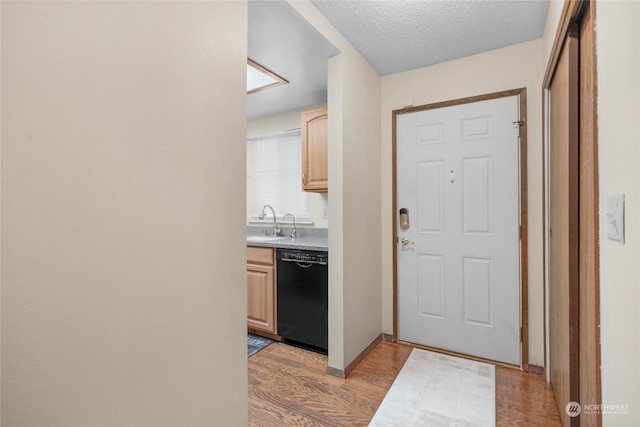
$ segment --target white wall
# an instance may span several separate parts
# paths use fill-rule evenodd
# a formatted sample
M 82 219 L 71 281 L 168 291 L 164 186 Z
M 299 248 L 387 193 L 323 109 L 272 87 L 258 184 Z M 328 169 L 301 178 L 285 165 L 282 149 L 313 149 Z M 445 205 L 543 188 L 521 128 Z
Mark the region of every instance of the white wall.
M 295 129 L 299 129 L 301 126 L 301 110 L 294 110 L 286 112 L 247 120 L 247 137 L 253 137 L 290 130 Z
M 428 67 L 382 77 L 382 107 L 381 111 L 382 133 L 382 184 L 382 226 L 381 230 L 383 293 L 382 298 L 383 332 L 391 334 L 393 330 L 392 214 L 392 111 L 411 103 L 416 106 L 460 98 L 525 87 L 527 88 L 528 157 L 528 202 L 529 238 L 528 254 L 529 270 L 528 282 L 529 314 L 529 364 L 544 366 L 544 330 L 542 224 L 542 162 L 541 85 L 543 74 L 543 50 L 542 39 L 528 42 Z
M 629 413 L 625 415 L 603 414 L 603 426 L 640 426 L 640 317 L 638 313 L 638 304 L 640 300 L 640 230 L 638 222 L 640 215 L 640 175 L 638 166 L 640 162 L 640 4 L 634 1 L 622 2 L 596 2 L 596 29 L 598 92 L 598 126 L 600 201 L 600 276 L 601 322 L 602 399 L 603 404 L 630 404 Z M 617 193 L 625 193 L 625 244 L 607 239 L 607 196 Z
M 330 58 L 328 66 L 328 110 L 329 114 L 328 131 L 328 153 L 329 157 L 328 168 L 330 187 L 328 192 L 331 205 L 330 212 L 330 219 L 331 233 L 329 237 L 329 250 L 330 260 L 328 277 L 329 281 L 328 288 L 328 366 L 338 369 L 343 369 L 350 363 L 345 360 L 345 329 L 344 278 L 344 225 L 343 208 L 344 190 L 343 186 L 338 184 L 344 182 L 343 156 L 343 144 L 344 108 L 343 101 L 344 81 L 342 73 L 344 58 L 341 54 Z
M 381 250 L 378 235 L 381 223 L 380 202 L 380 76 L 309 1 L 290 1 L 291 5 L 342 53 L 330 59 L 328 72 L 329 86 L 328 97 L 329 119 L 329 252 L 330 256 L 329 273 L 329 367 L 343 369 L 381 333 L 381 288 L 380 268 Z
M 270 134 L 295 129 L 301 128 L 301 114 L 303 110 L 295 110 L 253 119 L 247 120 L 247 136 L 252 137 Z M 328 228 L 328 218 L 324 218 L 323 211 L 328 208 L 328 193 L 308 193 L 309 209 L 311 216 L 312 225 L 300 225 L 300 227 L 323 228 Z M 247 220 L 249 221 L 251 215 L 249 206 L 247 206 Z M 322 107 L 319 104 L 318 106 L 309 108 Z M 248 225 L 256 225 L 254 222 Z
M 564 5 L 564 0 L 550 0 L 548 3 L 548 7 L 547 14 L 543 36 L 543 44 L 544 66 L 546 68 L 553 45 Z
M 343 172 L 343 227 L 344 279 L 345 361 L 350 362 L 381 333 L 381 277 L 380 262 L 382 254 L 378 232 L 381 226 L 380 159 L 380 75 L 359 55 L 344 54 L 343 66 Z
M 8 426 L 247 425 L 245 232 L 245 120 L 246 4 L 242 2 L 2 2 L 2 424 Z

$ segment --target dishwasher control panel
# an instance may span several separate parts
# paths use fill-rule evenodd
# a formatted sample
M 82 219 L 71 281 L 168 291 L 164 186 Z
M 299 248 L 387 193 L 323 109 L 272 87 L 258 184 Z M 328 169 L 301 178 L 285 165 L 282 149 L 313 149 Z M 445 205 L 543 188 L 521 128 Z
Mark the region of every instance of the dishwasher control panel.
M 328 254 L 323 252 L 310 251 L 296 250 L 285 250 L 281 249 L 277 252 L 279 253 L 279 258 L 283 261 L 290 261 L 302 263 L 312 263 L 324 265 L 328 264 Z

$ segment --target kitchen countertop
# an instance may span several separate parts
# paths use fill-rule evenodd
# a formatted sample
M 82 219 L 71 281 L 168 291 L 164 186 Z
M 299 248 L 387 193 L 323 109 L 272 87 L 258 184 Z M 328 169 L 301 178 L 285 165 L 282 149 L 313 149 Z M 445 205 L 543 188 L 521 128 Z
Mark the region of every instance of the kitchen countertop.
M 254 226 L 247 226 L 247 246 L 266 247 L 319 251 L 328 252 L 328 229 L 297 228 L 298 237 L 294 239 L 290 239 L 291 227 L 281 226 L 282 231 L 282 235 L 275 238 L 266 236 L 265 231 L 270 232 L 272 227 Z M 261 240 L 251 240 L 254 236 Z

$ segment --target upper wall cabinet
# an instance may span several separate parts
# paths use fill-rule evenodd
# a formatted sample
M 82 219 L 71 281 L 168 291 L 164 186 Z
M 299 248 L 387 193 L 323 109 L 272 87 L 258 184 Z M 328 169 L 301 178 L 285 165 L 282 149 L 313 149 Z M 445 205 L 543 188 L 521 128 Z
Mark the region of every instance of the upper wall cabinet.
M 312 109 L 314 110 L 303 111 L 301 120 L 302 126 L 302 191 L 317 192 L 323 193 L 328 191 L 328 184 L 327 119 L 327 107 Z

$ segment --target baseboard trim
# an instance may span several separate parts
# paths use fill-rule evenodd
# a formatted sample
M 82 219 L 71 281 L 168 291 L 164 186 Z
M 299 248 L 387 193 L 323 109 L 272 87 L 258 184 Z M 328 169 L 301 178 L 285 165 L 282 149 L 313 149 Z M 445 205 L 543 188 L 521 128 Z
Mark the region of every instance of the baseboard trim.
M 528 372 L 531 373 L 542 376 L 545 374 L 545 370 L 544 367 L 535 365 L 528 364 Z
M 261 330 L 248 327 L 247 329 L 248 333 L 250 333 L 256 335 L 265 337 L 279 342 L 283 340 L 281 338 L 279 335 L 266 332 Z
M 346 378 L 344 370 L 327 366 L 326 373 L 328 375 L 330 375 L 341 379 L 345 379 Z
M 340 378 L 345 379 L 356 367 L 383 339 L 384 334 L 380 334 L 360 353 L 354 359 L 350 364 L 342 370 L 342 369 L 335 368 L 328 366 L 326 370 L 326 374 Z
M 393 335 L 389 334 L 382 333 L 381 335 L 382 337 L 382 341 L 389 342 L 395 342 L 393 338 Z

